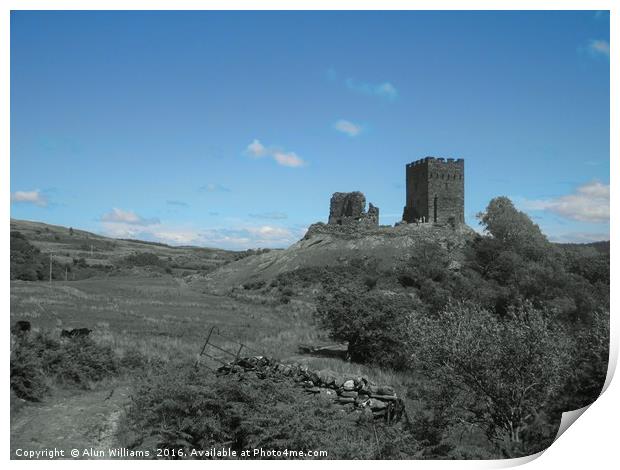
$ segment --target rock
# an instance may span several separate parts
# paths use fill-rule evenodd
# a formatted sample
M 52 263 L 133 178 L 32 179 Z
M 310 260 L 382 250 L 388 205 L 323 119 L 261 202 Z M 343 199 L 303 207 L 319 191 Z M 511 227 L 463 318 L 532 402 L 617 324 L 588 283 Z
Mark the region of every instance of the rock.
M 379 387 L 376 393 L 376 394 L 381 395 L 395 395 L 395 391 L 393 387 L 384 385 Z
M 378 417 L 382 417 L 386 415 L 386 411 L 385 409 L 383 410 L 373 411 L 373 415 L 375 418 Z
M 318 374 L 314 372 L 308 372 L 307 376 L 308 378 L 308 380 L 312 381 L 315 385 L 319 385 L 321 382 L 321 381 Z
M 340 396 L 343 397 L 352 398 L 356 398 L 358 395 L 359 394 L 355 391 L 345 391 L 347 390 L 340 392 Z
M 321 382 L 324 386 L 329 387 L 333 385 L 335 381 L 335 377 L 334 377 L 332 372 L 328 370 L 322 370 L 317 373 L 317 374 Z
M 371 398 L 368 403 L 368 406 L 373 410 L 381 410 L 387 408 L 387 403 L 376 399 L 375 398 Z
M 337 401 L 342 404 L 347 404 L 351 403 L 351 404 L 355 403 L 355 398 L 341 397 L 339 397 Z
M 395 401 L 399 398 L 397 396 L 393 395 L 385 395 L 371 394 L 371 397 L 378 400 L 387 401 Z
M 342 387 L 345 381 L 345 379 L 341 376 L 336 376 L 334 382 L 334 386 L 335 388 L 339 388 Z
M 316 394 L 321 392 L 321 389 L 318 387 L 315 386 L 313 387 L 306 388 L 306 391 L 310 393 Z
M 355 384 L 353 380 L 346 380 L 343 384 L 343 386 L 344 390 L 349 391 L 351 391 L 355 389 Z
M 365 407 L 368 405 L 369 399 L 366 397 L 357 396 L 359 397 L 357 399 L 356 397 L 355 403 L 356 407 L 361 407 L 359 408 Z

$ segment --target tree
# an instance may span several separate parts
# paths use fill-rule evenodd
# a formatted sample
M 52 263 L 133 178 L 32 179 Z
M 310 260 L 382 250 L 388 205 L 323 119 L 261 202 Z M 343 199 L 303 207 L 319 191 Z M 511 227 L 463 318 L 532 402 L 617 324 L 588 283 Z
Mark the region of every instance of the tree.
M 352 288 L 346 289 L 342 288 L 335 292 L 321 297 L 317 307 L 318 318 L 321 326 L 328 330 L 333 339 L 348 342 L 348 351 L 352 360 L 359 362 L 372 363 L 397 369 L 402 369 L 408 365 L 410 353 L 408 346 L 408 326 L 411 319 L 411 313 L 416 305 L 409 296 L 391 296 L 362 288 L 356 289 Z
M 494 198 L 490 201 L 485 211 L 477 215 L 486 232 L 501 244 L 503 249 L 509 249 L 527 258 L 536 259 L 545 253 L 550 247 L 548 240 L 537 225 L 524 213 L 516 209 L 509 198 L 502 196 Z
M 433 390 L 438 397 L 448 391 L 452 395 L 454 410 L 461 410 L 456 418 L 482 427 L 490 441 L 496 444 L 505 456 L 510 457 L 527 454 L 536 443 L 527 442 L 526 436 L 531 433 L 536 420 L 562 386 L 567 375 L 568 353 L 571 346 L 564 331 L 546 319 L 543 313 L 529 306 L 512 310 L 507 318 L 501 318 L 477 307 L 464 304 L 450 305 L 436 318 L 419 318 L 409 336 L 414 343 L 414 365 L 423 370 L 438 386 Z

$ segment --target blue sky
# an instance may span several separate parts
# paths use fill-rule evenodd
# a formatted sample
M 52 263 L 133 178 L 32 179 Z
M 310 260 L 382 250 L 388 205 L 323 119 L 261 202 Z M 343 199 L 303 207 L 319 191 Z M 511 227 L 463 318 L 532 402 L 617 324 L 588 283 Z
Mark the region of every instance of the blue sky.
M 360 190 L 381 210 L 381 224 L 392 224 L 401 218 L 405 197 L 405 164 L 428 155 L 466 159 L 466 222 L 477 227 L 475 216 L 494 196 L 505 195 L 532 216 L 551 240 L 579 242 L 609 238 L 609 15 L 602 12 L 18 12 L 11 15 L 11 216 L 85 229 L 106 235 L 238 249 L 261 246 L 284 247 L 299 239 L 311 222 L 326 221 L 332 192 Z

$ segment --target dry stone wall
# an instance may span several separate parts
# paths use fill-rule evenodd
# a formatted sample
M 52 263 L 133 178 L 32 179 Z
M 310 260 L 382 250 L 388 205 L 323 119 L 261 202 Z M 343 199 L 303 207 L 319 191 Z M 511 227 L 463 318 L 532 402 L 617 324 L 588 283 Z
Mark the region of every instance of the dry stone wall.
M 242 358 L 223 366 L 218 369 L 217 374 L 246 373 L 255 373 L 257 377 L 262 378 L 277 376 L 289 378 L 297 384 L 304 393 L 311 394 L 320 394 L 332 399 L 334 403 L 354 412 L 366 413 L 376 419 L 383 419 L 389 424 L 399 422 L 406 414 L 404 401 L 398 397 L 393 387 L 389 385 L 378 385 L 366 377 L 342 375 L 329 370 L 314 371 L 301 364 L 286 364 L 264 356 Z

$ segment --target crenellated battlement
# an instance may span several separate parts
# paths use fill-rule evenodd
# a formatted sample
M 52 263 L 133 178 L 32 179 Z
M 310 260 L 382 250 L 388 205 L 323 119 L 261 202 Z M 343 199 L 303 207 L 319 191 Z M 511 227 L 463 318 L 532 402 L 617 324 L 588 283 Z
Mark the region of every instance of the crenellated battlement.
M 442 164 L 440 163 L 451 164 L 457 164 L 464 165 L 464 159 L 460 158 L 451 158 L 439 157 L 427 156 L 427 157 L 417 160 L 407 164 L 406 167 L 428 164 L 430 162 L 437 163 Z

